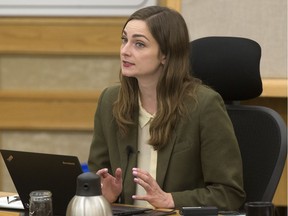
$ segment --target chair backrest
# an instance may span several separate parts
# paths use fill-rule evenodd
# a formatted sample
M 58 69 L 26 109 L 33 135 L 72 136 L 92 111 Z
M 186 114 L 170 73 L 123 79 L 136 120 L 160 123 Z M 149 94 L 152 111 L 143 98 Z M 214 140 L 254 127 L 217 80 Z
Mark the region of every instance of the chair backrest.
M 190 43 L 190 50 L 191 70 L 194 76 L 199 78 L 206 84 L 218 91 L 225 101 L 245 100 L 257 97 L 262 93 L 262 83 L 260 75 L 260 70 L 261 46 L 256 42 L 247 38 L 231 37 L 206 37 L 195 40 Z
M 287 151 L 286 147 L 287 143 L 286 125 L 280 115 L 272 109 L 258 106 L 232 105 L 227 105 L 227 111 L 232 121 L 241 152 L 243 164 L 244 182 L 244 188 L 247 194 L 246 202 L 255 201 L 272 201 L 275 192 L 281 176 L 284 167 Z
M 246 202 L 253 201 L 272 201 L 275 192 L 283 170 L 287 154 L 287 127 L 280 115 L 270 108 L 259 106 L 240 105 L 239 101 L 251 99 L 259 96 L 262 92 L 262 83 L 259 70 L 261 54 L 261 48 L 258 43 L 250 39 L 235 37 L 208 37 L 195 40 L 190 43 L 191 47 L 190 51 L 191 71 L 192 75 L 200 79 L 206 84 L 218 91 L 226 103 L 227 110 L 233 124 L 235 132 L 239 145 L 242 157 L 243 165 L 244 188 L 247 195 Z M 232 102 L 237 101 L 237 103 Z

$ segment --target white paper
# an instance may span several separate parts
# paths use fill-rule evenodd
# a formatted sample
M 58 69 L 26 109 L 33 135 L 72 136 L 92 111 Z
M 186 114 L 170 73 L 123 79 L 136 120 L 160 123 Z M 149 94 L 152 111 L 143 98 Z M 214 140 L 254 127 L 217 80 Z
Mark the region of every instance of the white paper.
M 5 197 L 0 197 L 0 208 L 15 209 L 24 209 L 23 205 L 21 201 L 22 200 L 19 200 L 8 203 L 7 196 L 3 196 Z M 12 195 L 14 196 L 9 196 L 9 200 L 11 201 L 15 199 L 15 196 L 19 196 L 17 195 Z

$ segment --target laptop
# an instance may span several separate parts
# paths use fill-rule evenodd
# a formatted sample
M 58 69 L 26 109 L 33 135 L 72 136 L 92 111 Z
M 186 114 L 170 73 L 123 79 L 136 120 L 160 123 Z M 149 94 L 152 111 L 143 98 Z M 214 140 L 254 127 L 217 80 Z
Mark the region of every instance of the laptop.
M 112 205 L 112 210 L 113 216 L 128 216 L 133 215 L 146 214 L 146 212 L 151 210 L 151 208 L 144 208 L 125 205 L 121 205 L 115 204 L 116 205 Z
M 61 155 L 41 153 L 8 150 L 0 149 L 1 154 L 21 201 L 23 205 L 23 209 L 27 212 L 29 211 L 29 195 L 31 191 L 38 190 L 48 190 L 52 192 L 53 214 L 59 216 L 65 216 L 67 207 L 70 201 L 76 193 L 77 182 L 77 178 L 82 172 L 81 164 L 79 163 L 79 159 L 75 156 Z M 152 210 L 149 208 L 145 208 L 121 205 L 112 205 L 112 211 L 114 216 L 120 216 L 142 214 L 147 214 L 147 210 Z
M 37 153 L 19 151 L 5 150 L 1 149 L 0 151 L 6 166 L 25 210 L 29 211 L 29 195 L 31 191 L 38 190 L 48 190 L 52 192 L 53 209 L 54 215 L 65 215 L 67 206 L 76 193 L 77 182 L 77 178 L 82 172 L 81 166 L 79 160 L 76 156 L 58 155 L 53 154 Z
M 142 216 L 148 216 L 146 215 L 153 216 L 161 216 L 172 215 L 176 214 L 176 211 L 173 209 L 162 210 L 158 209 L 147 208 L 143 207 L 144 208 L 131 206 L 121 205 L 119 205 L 115 204 L 117 205 L 112 205 L 112 208 L 113 216 L 129 216 L 133 215 Z

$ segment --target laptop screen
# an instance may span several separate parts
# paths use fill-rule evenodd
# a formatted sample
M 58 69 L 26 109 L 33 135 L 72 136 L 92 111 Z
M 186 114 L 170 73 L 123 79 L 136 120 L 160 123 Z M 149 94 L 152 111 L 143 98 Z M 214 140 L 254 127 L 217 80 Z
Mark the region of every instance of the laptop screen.
M 29 195 L 31 191 L 38 190 L 48 190 L 52 192 L 53 208 L 54 215 L 66 215 L 66 209 L 70 201 L 76 193 L 77 182 L 77 178 L 82 172 L 80 162 L 76 156 L 58 155 L 53 154 L 37 153 L 19 151 L 5 150 L 0 150 L 2 156 L 13 182 L 25 209 L 29 210 Z

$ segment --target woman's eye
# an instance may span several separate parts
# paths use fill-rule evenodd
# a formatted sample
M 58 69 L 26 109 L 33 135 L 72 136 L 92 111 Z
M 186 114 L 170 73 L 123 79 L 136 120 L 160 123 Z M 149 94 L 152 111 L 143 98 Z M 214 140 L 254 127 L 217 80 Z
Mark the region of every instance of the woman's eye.
M 127 38 L 123 36 L 121 38 L 122 44 L 126 43 L 127 42 Z
M 141 48 L 146 46 L 145 45 L 145 44 L 141 42 L 136 42 L 135 44 L 136 46 Z

